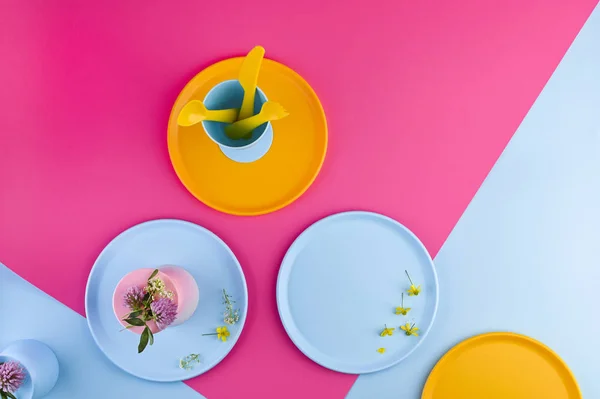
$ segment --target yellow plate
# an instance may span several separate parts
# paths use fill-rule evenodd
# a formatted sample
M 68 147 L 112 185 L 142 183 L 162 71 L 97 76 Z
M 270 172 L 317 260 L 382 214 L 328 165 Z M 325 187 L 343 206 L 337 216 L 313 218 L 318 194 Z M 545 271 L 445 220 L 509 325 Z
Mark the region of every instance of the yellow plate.
M 304 79 L 288 67 L 267 58 L 263 61 L 258 81 L 258 85 L 269 99 L 279 103 L 291 114 L 282 120 L 273 122 L 274 138 L 271 148 L 263 158 L 251 163 L 238 163 L 227 158 L 215 143 L 210 140 L 200 124 L 188 127 L 177 126 L 177 117 L 184 104 L 194 99 L 202 101 L 209 90 L 219 82 L 236 78 L 244 57 L 237 57 L 216 63 L 197 74 L 185 87 L 174 104 L 168 124 L 168 145 L 171 161 L 179 178 L 187 189 L 198 199 L 210 207 L 226 213 L 238 215 L 260 215 L 281 209 L 295 200 L 307 190 L 316 177 L 324 161 L 327 145 L 327 126 L 324 112 L 318 97 Z
M 478 399 L 581 399 L 582 397 L 576 381 L 568 367 L 556 353 L 541 343 L 526 336 L 510 333 L 489 333 L 470 338 L 457 345 L 444 355 L 432 370 L 423 390 L 422 399 L 457 399 L 461 398 Z

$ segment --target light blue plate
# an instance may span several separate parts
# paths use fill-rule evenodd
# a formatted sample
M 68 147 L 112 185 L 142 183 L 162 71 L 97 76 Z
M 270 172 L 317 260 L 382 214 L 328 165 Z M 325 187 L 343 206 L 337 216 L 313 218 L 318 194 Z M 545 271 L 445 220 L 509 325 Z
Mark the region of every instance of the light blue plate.
M 314 224 L 299 236 L 289 249 L 280 268 L 277 285 L 277 303 L 282 322 L 293 343 L 307 356 L 320 365 L 339 372 L 358 374 L 378 371 L 395 365 L 410 355 L 424 340 L 435 318 L 438 302 L 438 279 L 431 257 L 416 236 L 401 224 L 385 216 L 366 212 L 347 212 L 328 217 Z M 408 321 L 416 323 L 420 330 L 419 337 L 407 336 L 398 328 Z M 423 288 L 418 297 L 407 297 L 406 292 L 410 285 L 404 269 L 409 272 L 414 282 Z M 407 316 L 395 315 L 395 308 L 401 305 L 401 293 L 405 291 L 404 306 L 413 308 Z M 393 336 L 379 337 L 385 325 L 395 328 Z M 386 348 L 384 355 L 376 351 L 380 347 Z
M 156 220 L 137 225 L 120 234 L 103 250 L 92 268 L 87 285 L 85 302 L 87 319 L 92 334 L 99 347 L 112 362 L 125 371 L 135 376 L 152 381 L 180 381 L 200 375 L 218 364 L 231 350 L 239 337 L 246 318 L 248 297 L 246 282 L 240 265 L 234 254 L 224 242 L 208 230 L 188 222 L 176 220 Z M 123 328 L 115 317 L 112 308 L 112 294 L 119 280 L 130 271 L 140 268 L 153 268 L 166 264 L 182 266 L 192 274 L 199 286 L 200 298 L 198 307 L 192 317 L 181 325 L 169 328 L 155 335 L 155 343 L 140 354 L 136 353 L 139 336 L 128 331 L 118 332 Z M 222 291 L 223 287 L 236 301 L 236 307 L 240 309 L 241 317 L 237 324 L 229 327 L 231 335 L 227 342 L 219 342 L 215 336 L 201 336 L 201 334 L 214 332 L 216 327 L 223 325 Z M 200 353 L 202 362 L 188 371 L 179 368 L 179 358 L 191 353 Z

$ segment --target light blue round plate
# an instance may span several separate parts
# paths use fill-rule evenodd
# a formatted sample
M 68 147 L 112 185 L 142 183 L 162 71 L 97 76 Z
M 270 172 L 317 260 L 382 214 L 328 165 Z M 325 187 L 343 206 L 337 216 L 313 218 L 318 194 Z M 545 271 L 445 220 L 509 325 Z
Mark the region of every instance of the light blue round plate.
M 85 305 L 88 324 L 95 341 L 107 357 L 116 365 L 128 373 L 144 379 L 163 382 L 184 380 L 200 375 L 218 364 L 232 349 L 239 337 L 246 319 L 248 298 L 246 282 L 240 265 L 234 254 L 222 240 L 206 229 L 188 222 L 176 220 L 156 220 L 137 225 L 120 234 L 102 251 L 91 270 L 86 289 Z M 155 335 L 154 345 L 148 347 L 140 354 L 136 353 L 139 336 L 128 331 L 120 331 L 122 327 L 115 317 L 112 308 L 113 291 L 122 277 L 130 271 L 140 268 L 153 268 L 167 264 L 182 266 L 192 274 L 198 284 L 200 296 L 198 307 L 192 317 L 181 325 L 169 328 Z M 202 336 L 203 333 L 213 333 L 216 327 L 223 325 L 223 310 L 222 289 L 226 289 L 236 302 L 241 314 L 239 322 L 229 328 L 231 335 L 227 342 L 218 341 L 216 336 Z M 202 363 L 198 364 L 191 370 L 179 369 L 179 359 L 191 353 L 200 354 Z
M 393 366 L 409 356 L 425 339 L 434 321 L 438 303 L 438 279 L 431 257 L 416 236 L 400 223 L 379 214 L 364 212 L 347 212 L 328 217 L 314 224 L 301 234 L 292 245 L 285 256 L 280 269 L 277 284 L 277 302 L 281 320 L 292 341 L 308 357 L 324 367 L 341 372 L 355 374 L 374 372 Z M 404 270 L 409 272 L 413 281 L 423 289 L 418 297 L 407 297 L 406 290 L 411 286 Z M 419 337 L 407 336 L 398 328 L 407 322 L 415 323 L 419 329 Z M 404 292 L 404 306 L 412 308 L 407 316 L 395 315 L 395 308 L 401 306 L 401 293 Z M 392 336 L 380 337 L 385 324 L 396 329 Z M 378 353 L 377 348 L 386 348 L 385 354 Z

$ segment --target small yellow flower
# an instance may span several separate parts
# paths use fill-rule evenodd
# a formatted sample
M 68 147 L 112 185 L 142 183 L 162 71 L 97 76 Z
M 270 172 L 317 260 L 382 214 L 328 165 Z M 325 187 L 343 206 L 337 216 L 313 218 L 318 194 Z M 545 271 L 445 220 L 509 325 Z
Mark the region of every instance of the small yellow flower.
M 404 308 L 403 300 L 404 294 L 403 292 L 402 295 L 401 307 L 397 307 L 395 313 L 397 315 L 407 315 L 407 313 L 412 309 L 410 308 Z
M 405 272 L 411 284 L 410 288 L 407 291 L 410 297 L 411 296 L 418 296 L 421 290 L 421 286 L 416 286 L 413 282 L 407 270 L 405 270 Z
M 405 335 L 409 336 L 413 335 L 417 337 L 418 337 L 418 333 L 416 332 L 420 329 L 414 325 L 416 324 L 414 322 L 411 326 L 407 321 L 407 323 L 399 328 L 405 331 Z
M 227 328 L 226 326 L 216 327 L 216 333 L 211 333 L 203 334 L 201 335 L 206 336 L 217 335 L 218 340 L 225 342 L 230 335 L 230 333 Z
M 409 296 L 418 296 L 421 290 L 421 286 L 419 285 L 420 286 L 411 285 L 409 289 L 407 291 Z
M 224 342 L 226 342 L 227 339 L 230 335 L 230 333 L 225 325 L 221 327 L 217 327 L 216 330 L 217 334 L 217 338 L 223 341 Z
M 377 352 L 381 353 L 379 354 L 384 354 L 386 350 L 386 349 L 382 347 L 382 348 L 377 349 Z
M 380 334 L 381 337 L 390 336 L 392 336 L 395 329 L 396 328 L 387 328 L 387 325 L 385 325 L 385 327 L 383 331 Z
M 411 309 L 412 308 L 408 308 L 398 307 L 396 309 L 396 315 L 407 315 L 407 314 Z

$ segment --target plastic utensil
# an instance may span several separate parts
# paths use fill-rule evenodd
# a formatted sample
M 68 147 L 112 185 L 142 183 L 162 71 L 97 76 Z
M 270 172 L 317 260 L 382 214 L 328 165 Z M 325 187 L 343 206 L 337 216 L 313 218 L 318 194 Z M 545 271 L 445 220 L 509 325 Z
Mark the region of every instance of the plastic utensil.
M 250 163 L 256 161 L 264 156 L 270 149 L 273 139 L 273 129 L 271 123 L 266 123 L 261 125 L 252 131 L 246 136 L 238 140 L 234 140 L 227 136 L 225 132 L 225 128 L 228 124 L 210 121 L 202 121 L 202 125 L 208 137 L 217 144 L 224 155 L 228 158 L 236 162 L 243 163 Z M 237 79 L 223 81 L 212 88 L 203 99 L 203 103 L 209 108 L 214 109 L 235 108 L 239 108 L 243 99 L 244 91 Z M 255 96 L 254 113 L 258 114 L 267 99 L 261 89 L 257 87 Z
M 273 101 L 267 101 L 262 107 L 260 112 L 256 115 L 250 117 L 236 122 L 225 127 L 225 132 L 228 137 L 232 139 L 239 139 L 244 137 L 253 130 L 264 123 L 281 119 L 290 114 L 281 106 L 281 105 Z
M 254 113 L 254 100 L 258 76 L 265 52 L 264 48 L 260 46 L 256 46 L 247 54 L 241 67 L 238 80 L 244 91 L 244 98 L 238 116 L 238 120 L 242 120 L 251 117 Z
M 191 126 L 205 120 L 215 121 L 216 122 L 231 123 L 235 122 L 238 116 L 238 109 L 208 110 L 202 102 L 197 100 L 192 100 L 184 106 L 179 115 L 177 121 L 178 125 L 183 126 Z

